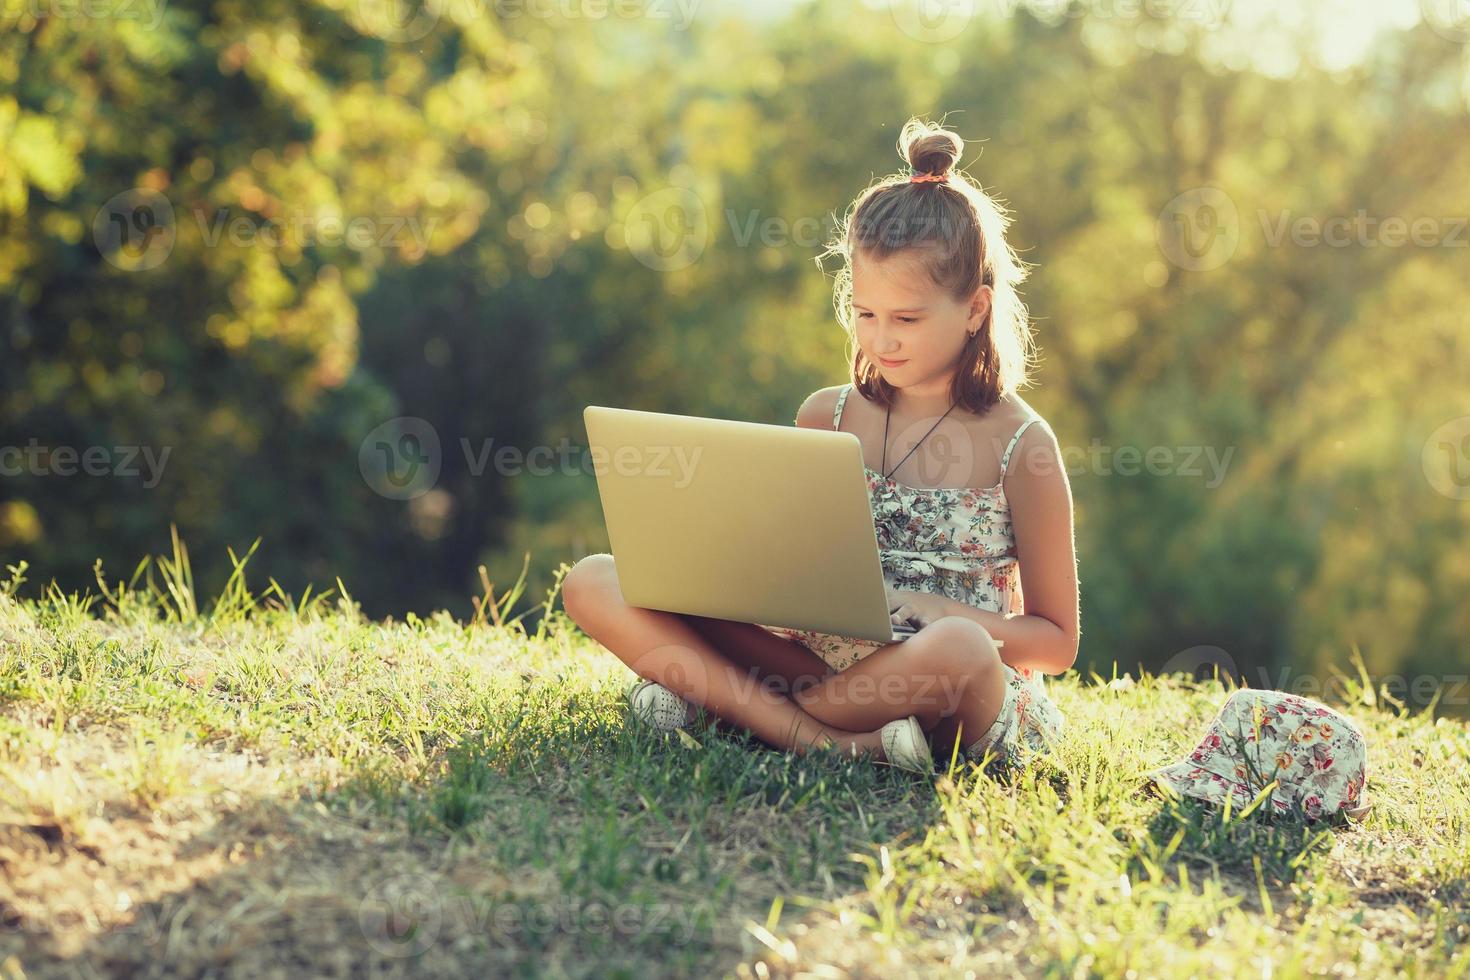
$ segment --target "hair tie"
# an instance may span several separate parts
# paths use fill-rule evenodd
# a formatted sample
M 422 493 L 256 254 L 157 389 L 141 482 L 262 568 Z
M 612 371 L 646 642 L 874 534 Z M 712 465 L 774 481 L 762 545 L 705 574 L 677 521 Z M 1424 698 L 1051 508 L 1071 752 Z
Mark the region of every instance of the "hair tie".
M 930 182 L 947 182 L 949 178 L 947 173 L 943 174 L 916 174 L 909 178 L 909 183 Z

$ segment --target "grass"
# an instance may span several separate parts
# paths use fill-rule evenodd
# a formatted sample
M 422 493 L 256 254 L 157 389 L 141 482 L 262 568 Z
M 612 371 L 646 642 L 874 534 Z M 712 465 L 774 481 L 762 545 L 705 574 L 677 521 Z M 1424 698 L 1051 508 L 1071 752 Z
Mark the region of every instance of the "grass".
M 1465 723 L 1386 709 L 1373 691 L 1343 678 L 1336 693 L 1369 735 L 1373 812 L 1363 825 L 1315 826 L 1259 810 L 1246 816 L 1139 792 L 1142 771 L 1184 756 L 1228 692 L 1187 677 L 1068 675 L 1049 681 L 1070 728 L 1057 754 L 1018 774 L 992 774 L 965 763 L 927 779 L 836 755 L 793 756 L 706 727 L 685 738 L 648 732 L 626 716 L 620 692 L 631 674 L 556 610 L 554 586 L 532 632 L 487 582 L 474 620 L 367 621 L 344 587 L 296 602 L 276 585 L 252 596 L 239 558 L 229 585 L 206 610 L 195 594 L 186 551 L 175 536 L 172 556 L 113 584 L 97 568 L 100 594 L 22 596 L 23 563 L 0 588 L 0 976 L 123 974 L 592 976 L 1005 975 L 1452 976 L 1470 973 L 1469 731 Z

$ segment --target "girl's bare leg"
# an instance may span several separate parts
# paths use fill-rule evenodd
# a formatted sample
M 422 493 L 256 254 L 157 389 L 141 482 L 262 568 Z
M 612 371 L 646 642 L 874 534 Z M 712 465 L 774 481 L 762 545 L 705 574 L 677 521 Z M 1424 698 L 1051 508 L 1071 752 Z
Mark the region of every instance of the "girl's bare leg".
M 838 675 L 812 651 L 753 624 L 693 616 L 683 617 L 731 661 L 791 693 L 811 714 L 839 727 L 875 727 L 910 714 L 917 716 L 941 765 L 981 736 L 996 719 L 1003 701 L 1005 679 L 998 648 L 984 627 L 962 617 L 948 617 L 930 624 L 905 642 L 880 648 Z
M 744 672 L 759 679 L 764 686 L 790 696 L 802 687 L 815 683 L 831 672 L 831 668 L 816 654 L 801 644 L 781 637 L 753 624 L 680 613 L 681 618 L 702 635 L 712 646 Z M 714 722 L 717 729 L 738 734 L 738 727 L 715 715 Z
M 681 615 L 685 620 L 723 654 L 747 672 L 764 680 L 772 687 L 791 691 L 816 683 L 832 672 L 830 667 L 815 653 L 798 643 L 779 636 L 759 626 L 743 622 L 690 615 Z
M 877 728 L 849 729 L 817 720 L 793 700 L 723 654 L 691 623 L 678 614 L 629 606 L 621 594 L 612 555 L 598 554 L 581 559 L 564 578 L 562 588 L 564 606 L 569 617 L 640 676 L 658 682 L 689 702 L 703 706 L 719 717 L 751 731 L 768 744 L 804 753 L 815 747 L 835 747 L 847 754 L 882 753 Z
M 853 665 L 797 692 L 794 699 L 815 718 L 829 725 L 858 729 L 874 728 L 912 713 L 928 733 L 938 762 L 947 763 L 958 741 L 960 750 L 980 737 L 999 716 L 1005 692 L 1006 676 L 995 641 L 983 626 L 964 617 L 948 616 L 932 622 L 905 641 L 880 647 Z

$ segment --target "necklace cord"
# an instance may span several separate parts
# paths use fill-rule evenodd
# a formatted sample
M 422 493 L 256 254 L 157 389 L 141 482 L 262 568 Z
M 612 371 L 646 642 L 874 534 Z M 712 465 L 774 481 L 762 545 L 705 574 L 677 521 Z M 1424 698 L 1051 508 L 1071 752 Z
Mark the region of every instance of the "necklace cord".
M 949 414 L 958 403 L 955 402 L 914 445 L 895 466 L 892 471 L 885 472 L 884 476 L 887 480 L 927 438 Z M 886 453 L 889 429 L 889 421 L 891 417 L 891 403 L 885 414 L 885 425 L 882 462 L 880 466 L 886 470 Z

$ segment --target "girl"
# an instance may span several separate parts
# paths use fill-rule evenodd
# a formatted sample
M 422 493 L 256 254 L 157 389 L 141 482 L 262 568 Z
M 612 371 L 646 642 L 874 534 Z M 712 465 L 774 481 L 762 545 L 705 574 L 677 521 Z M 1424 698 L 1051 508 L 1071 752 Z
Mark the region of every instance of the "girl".
M 1003 235 L 1009 219 L 988 195 L 954 168 L 964 143 L 950 131 L 910 118 L 898 142 L 912 173 L 882 178 L 855 199 L 827 252 L 843 258 L 833 302 L 851 342 L 851 384 L 816 391 L 800 407 L 795 424 L 854 432 L 862 444 L 879 549 L 895 621 L 921 627 L 906 641 L 892 643 L 629 607 L 622 599 L 611 555 L 592 555 L 578 562 L 562 582 L 567 614 L 644 679 L 629 691 L 635 713 L 661 728 L 683 727 L 700 704 L 730 727 L 747 729 L 769 744 L 802 752 L 825 745 L 918 771 L 933 772 L 933 752 L 1020 765 L 1061 736 L 1065 718 L 1045 692 L 1044 675 L 1065 673 L 1077 659 L 1079 620 L 1071 491 L 1051 427 L 1015 393 L 1026 379 L 1032 340 L 1027 312 L 1016 291 L 1026 271 Z

